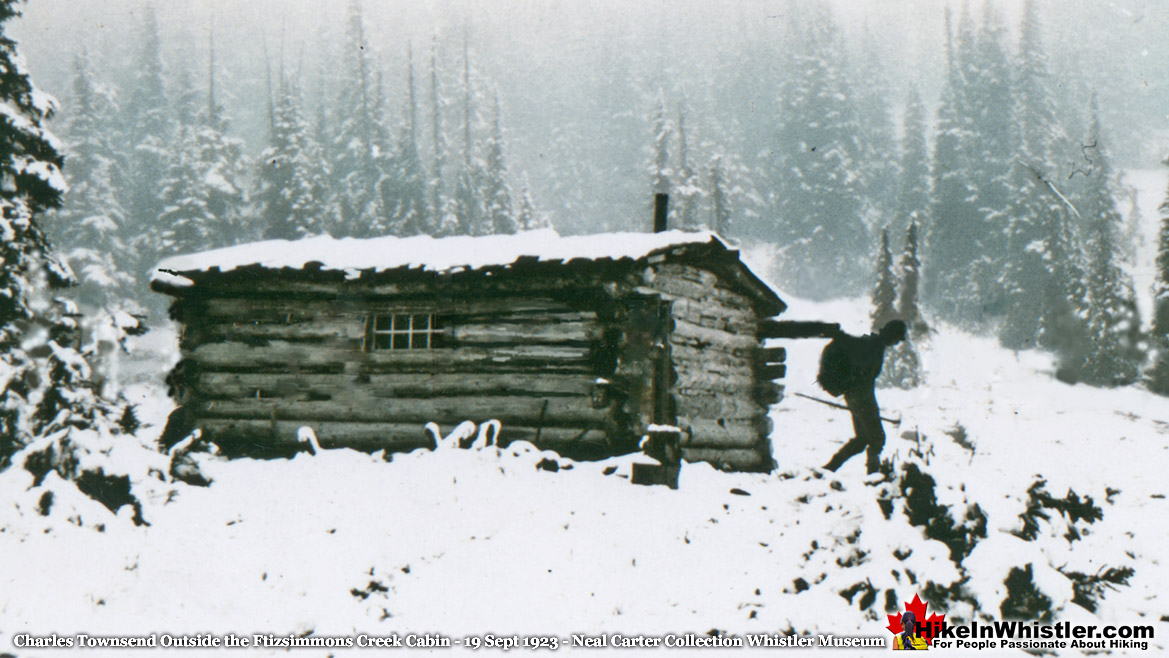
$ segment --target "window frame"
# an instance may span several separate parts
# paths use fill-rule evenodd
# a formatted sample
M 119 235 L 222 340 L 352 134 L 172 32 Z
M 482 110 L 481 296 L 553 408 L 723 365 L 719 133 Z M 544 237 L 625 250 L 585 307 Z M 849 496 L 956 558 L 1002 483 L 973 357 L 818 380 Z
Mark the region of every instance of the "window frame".
M 366 324 L 363 336 L 363 352 L 396 352 L 423 351 L 444 348 L 446 332 L 441 314 L 431 311 L 421 311 L 388 310 L 386 311 L 371 311 L 366 316 Z M 389 327 L 385 329 L 385 320 L 389 320 Z M 404 336 L 405 346 L 399 343 Z M 423 321 L 423 325 L 419 326 L 419 320 Z

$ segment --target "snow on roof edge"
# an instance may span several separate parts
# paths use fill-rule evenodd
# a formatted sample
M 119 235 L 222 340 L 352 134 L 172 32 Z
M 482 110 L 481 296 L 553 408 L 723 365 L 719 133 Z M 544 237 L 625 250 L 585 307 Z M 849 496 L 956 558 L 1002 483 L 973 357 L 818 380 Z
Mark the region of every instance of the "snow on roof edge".
M 438 272 L 509 265 L 524 257 L 533 257 L 543 261 L 584 259 L 588 260 L 632 258 L 637 259 L 674 246 L 715 241 L 727 246 L 723 240 L 711 232 L 607 233 L 563 237 L 551 228 L 508 235 L 433 237 L 424 235 L 405 238 L 391 236 L 367 239 L 335 238 L 323 235 L 293 241 L 270 240 L 166 258 L 155 269 L 174 272 L 227 271 L 253 265 L 271 269 L 302 269 L 309 263 L 320 263 L 323 270 L 369 270 L 380 271 L 402 268 L 419 268 Z
M 366 270 L 380 271 L 407 268 L 440 272 L 510 265 L 524 257 L 547 261 L 640 259 L 673 247 L 714 242 L 737 253 L 723 238 L 710 231 L 691 232 L 674 230 L 658 233 L 625 232 L 562 236 L 551 228 L 514 234 L 482 236 L 458 236 L 439 238 L 424 235 L 405 238 L 392 236 L 365 239 L 339 238 L 323 235 L 295 240 L 268 240 L 167 258 L 156 265 L 151 282 L 167 287 L 192 285 L 182 274 L 217 270 L 225 272 L 248 266 L 258 266 L 268 269 L 303 269 L 310 263 L 319 263 L 323 270 L 354 272 Z M 779 290 L 751 268 L 739 255 L 743 267 L 779 298 Z

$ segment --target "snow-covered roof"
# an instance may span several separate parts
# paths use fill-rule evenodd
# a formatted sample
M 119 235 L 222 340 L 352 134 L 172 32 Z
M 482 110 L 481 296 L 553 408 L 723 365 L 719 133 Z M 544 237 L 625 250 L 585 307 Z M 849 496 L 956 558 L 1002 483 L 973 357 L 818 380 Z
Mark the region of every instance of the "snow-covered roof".
M 631 232 L 562 236 L 550 228 L 508 235 L 433 237 L 424 235 L 404 238 L 391 236 L 367 239 L 335 238 L 325 235 L 295 240 L 270 240 L 167 258 L 156 266 L 152 281 L 156 288 L 174 290 L 195 285 L 196 274 L 215 271 L 226 272 L 246 267 L 269 269 L 308 269 L 345 272 L 348 278 L 358 278 L 362 272 L 380 272 L 403 269 L 448 273 L 510 266 L 521 259 L 554 262 L 642 259 L 680 246 L 706 244 L 734 252 L 722 238 L 709 231 L 689 232 L 675 230 L 659 233 L 637 233 Z M 744 263 L 742 268 L 758 279 Z
M 369 239 L 335 238 L 323 235 L 294 241 L 278 240 L 258 242 L 168 258 L 161 262 L 157 269 L 178 273 L 217 270 L 224 271 L 255 265 L 269 269 L 303 269 L 308 263 L 319 263 L 323 270 L 360 271 L 367 270 L 382 271 L 401 268 L 446 272 L 509 265 L 524 257 L 547 261 L 618 259 L 638 259 L 669 248 L 688 244 L 717 242 L 725 247 L 725 243 L 712 232 L 614 233 L 572 236 L 561 236 L 553 230 L 545 229 L 509 235 L 433 237 L 423 235 L 405 238 L 389 236 Z

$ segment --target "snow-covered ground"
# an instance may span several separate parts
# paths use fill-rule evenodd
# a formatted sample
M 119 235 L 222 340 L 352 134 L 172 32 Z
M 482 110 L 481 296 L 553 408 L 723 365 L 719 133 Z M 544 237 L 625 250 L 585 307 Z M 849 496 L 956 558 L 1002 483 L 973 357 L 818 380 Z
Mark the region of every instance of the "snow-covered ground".
M 953 600 L 930 606 L 951 620 L 998 618 L 1011 568 L 1032 565 L 1032 581 L 1058 621 L 1155 625 L 1154 652 L 1169 644 L 1167 552 L 1169 544 L 1169 403 L 1136 388 L 1104 390 L 1058 383 L 1044 354 L 1004 352 L 995 342 L 941 327 L 922 351 L 928 385 L 913 391 L 879 390 L 884 415 L 902 419 L 885 447 L 899 477 L 891 483 L 867 479 L 859 456 L 834 475 L 817 470 L 852 432 L 848 414 L 793 395 L 797 391 L 826 398 L 813 384 L 821 340 L 790 343 L 788 396 L 773 409 L 776 472 L 768 475 L 720 473 L 701 463 L 683 466 L 679 491 L 629 484 L 630 458 L 575 464 L 518 444 L 505 449 L 416 451 L 385 461 L 346 449 L 271 461 L 199 459 L 210 488 L 170 480 L 167 458 L 126 440 L 111 457 L 132 476 L 148 526 L 135 527 L 125 506 L 118 517 L 52 475 L 39 487 L 19 468 L 0 473 L 0 652 L 22 657 L 69 655 L 66 649 L 14 649 L 15 635 L 253 634 L 339 636 L 439 633 L 446 636 L 595 634 L 820 633 L 890 637 L 884 617 L 930 587 L 951 591 Z M 960 524 L 975 504 L 987 520 L 985 534 L 957 565 L 948 546 L 910 523 L 913 491 L 900 489 L 908 463 L 936 480 L 936 502 Z M 1021 518 L 1039 481 L 1050 498 L 1090 497 L 1104 518 L 1074 522 L 1051 508 L 1028 536 Z M 1074 603 L 1070 573 L 1096 574 L 1121 566 L 1134 569 L 1127 585 L 1104 588 L 1094 614 Z M 792 299 L 789 317 L 840 321 L 852 331 L 864 330 L 863 301 L 814 304 Z M 148 426 L 139 439 L 149 446 L 170 409 L 159 384 L 138 383 L 128 391 Z M 281 649 L 184 650 L 181 655 L 276 655 Z M 299 655 L 357 655 L 363 650 L 300 649 Z M 125 656 L 126 650 L 86 649 L 83 655 Z M 39 511 L 46 489 L 55 492 L 46 516 Z

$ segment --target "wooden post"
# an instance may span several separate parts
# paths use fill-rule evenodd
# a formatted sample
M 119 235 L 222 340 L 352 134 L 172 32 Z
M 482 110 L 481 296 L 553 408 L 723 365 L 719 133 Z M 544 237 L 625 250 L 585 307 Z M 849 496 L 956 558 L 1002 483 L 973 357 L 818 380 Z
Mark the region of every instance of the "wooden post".
M 642 443 L 643 453 L 659 461 L 659 464 L 646 464 L 634 463 L 631 480 L 632 484 L 647 485 L 661 484 L 676 490 L 678 487 L 681 457 L 681 431 L 675 427 L 657 425 L 651 427 Z
M 761 339 L 766 338 L 789 338 L 793 339 L 814 338 L 834 338 L 840 334 L 840 326 L 836 323 L 831 323 L 804 321 L 786 321 L 764 320 L 759 323 L 756 336 Z
M 662 425 L 672 425 L 676 420 L 671 412 L 670 395 L 670 376 L 671 362 L 669 334 L 670 334 L 671 311 L 670 302 L 660 298 L 656 300 L 656 323 L 652 357 L 654 361 L 651 382 L 653 400 L 652 415 L 652 423 Z

